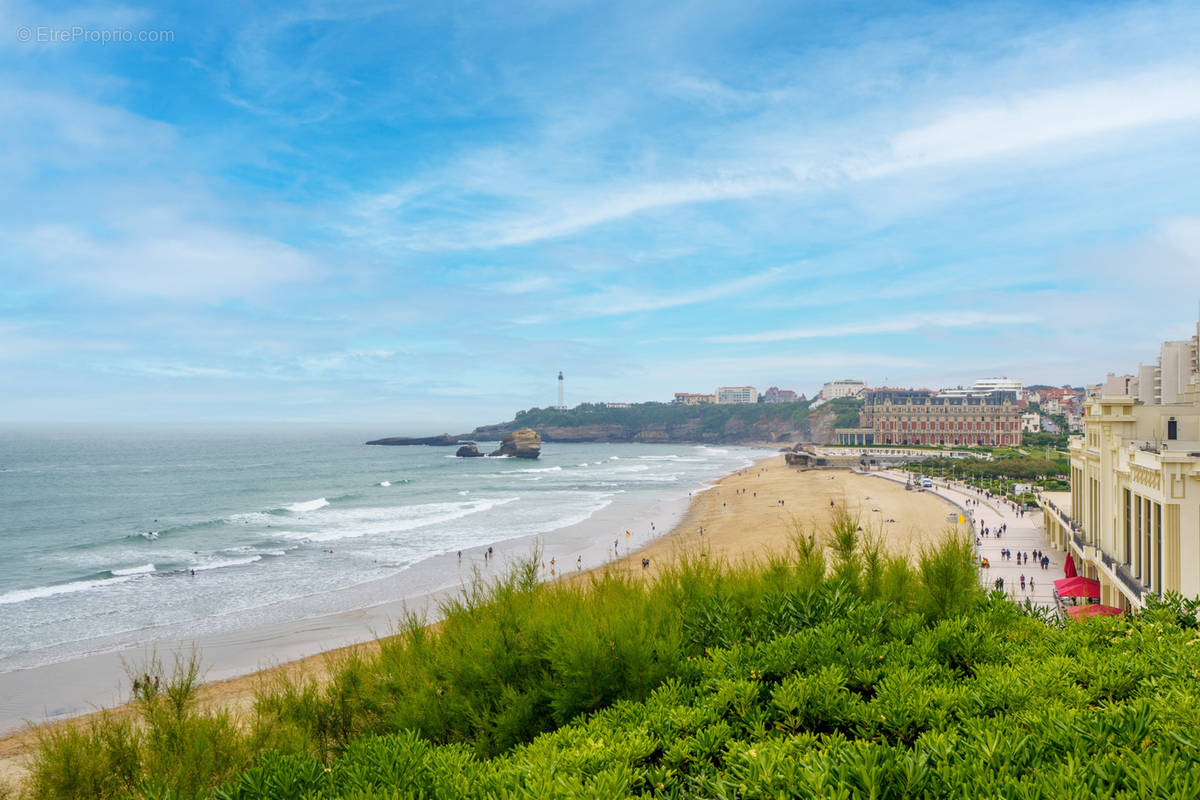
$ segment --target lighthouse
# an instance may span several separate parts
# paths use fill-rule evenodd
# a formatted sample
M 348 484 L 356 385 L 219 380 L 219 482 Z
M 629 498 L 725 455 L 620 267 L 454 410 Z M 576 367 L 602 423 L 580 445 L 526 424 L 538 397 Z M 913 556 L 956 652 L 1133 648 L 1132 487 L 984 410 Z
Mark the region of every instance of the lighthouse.
M 564 401 L 564 387 L 563 382 L 564 378 L 561 369 L 558 375 L 557 386 L 558 390 L 557 399 L 557 408 L 562 411 L 565 408 Z

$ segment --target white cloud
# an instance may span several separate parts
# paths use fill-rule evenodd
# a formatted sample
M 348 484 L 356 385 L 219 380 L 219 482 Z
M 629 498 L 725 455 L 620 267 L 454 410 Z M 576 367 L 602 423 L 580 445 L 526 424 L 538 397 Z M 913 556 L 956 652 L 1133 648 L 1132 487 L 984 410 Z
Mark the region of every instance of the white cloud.
M 1193 71 L 1163 69 L 1113 79 L 1003 95 L 976 102 L 939 115 L 930 122 L 892 135 L 887 153 L 875 160 L 847 167 L 847 174 L 854 179 L 871 179 L 913 169 L 997 158 L 1022 151 L 1053 146 L 1068 146 L 1081 139 L 1200 118 L 1200 75 Z
M 763 343 L 859 335 L 908 332 L 928 328 L 990 327 L 996 325 L 1029 323 L 1037 320 L 1033 315 L 972 312 L 940 312 L 919 314 L 896 318 L 805 328 L 777 330 L 743 334 L 733 334 L 708 337 L 707 341 L 717 343 Z
M 279 285 L 314 279 L 321 272 L 314 258 L 287 245 L 262 236 L 214 226 L 168 219 L 146 220 L 147 227 L 100 235 L 64 225 L 42 225 L 25 234 L 10 232 L 2 236 L 23 253 L 22 263 L 27 271 L 40 272 L 41 279 L 81 286 L 102 294 L 167 298 L 173 300 L 218 301 L 234 297 L 250 297 Z

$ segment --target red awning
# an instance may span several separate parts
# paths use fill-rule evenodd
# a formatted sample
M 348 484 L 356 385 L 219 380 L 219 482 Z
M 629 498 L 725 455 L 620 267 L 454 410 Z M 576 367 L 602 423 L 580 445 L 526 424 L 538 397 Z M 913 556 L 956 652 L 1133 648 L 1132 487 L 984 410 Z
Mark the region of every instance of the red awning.
M 1088 604 L 1090 605 L 1075 606 L 1068 607 L 1067 612 L 1072 618 L 1077 619 L 1085 617 L 1104 616 L 1112 616 L 1119 615 L 1123 613 L 1121 609 L 1110 606 L 1095 604 Z
M 1077 577 L 1077 572 L 1075 563 L 1070 553 L 1068 553 L 1065 560 L 1064 567 L 1064 573 L 1066 578 L 1072 578 Z
M 1079 577 L 1065 578 L 1054 581 L 1055 588 L 1060 596 L 1067 597 L 1077 597 L 1100 598 L 1100 584 L 1097 580 Z

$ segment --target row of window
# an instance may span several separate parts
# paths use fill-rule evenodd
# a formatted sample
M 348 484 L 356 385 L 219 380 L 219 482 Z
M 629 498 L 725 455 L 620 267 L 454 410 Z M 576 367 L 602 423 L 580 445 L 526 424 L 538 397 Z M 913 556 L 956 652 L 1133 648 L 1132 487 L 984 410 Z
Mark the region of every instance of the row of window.
M 966 422 L 932 422 L 928 423 L 924 422 L 919 423 L 913 422 L 882 422 L 876 427 L 880 430 L 947 431 L 1014 431 L 1018 429 L 1018 424 L 1009 422 L 994 423 Z
M 885 434 L 881 436 L 880 444 L 905 445 L 964 445 L 968 446 L 977 445 L 983 446 L 1010 445 L 1018 444 L 1016 435 L 1007 434 L 969 435 L 950 435 L 930 433 L 914 433 L 910 434 Z

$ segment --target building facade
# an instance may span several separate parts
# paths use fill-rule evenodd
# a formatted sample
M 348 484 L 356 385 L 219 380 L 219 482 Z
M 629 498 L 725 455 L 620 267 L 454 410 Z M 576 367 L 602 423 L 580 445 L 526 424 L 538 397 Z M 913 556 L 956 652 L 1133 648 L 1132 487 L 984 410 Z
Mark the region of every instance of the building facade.
M 720 404 L 742 404 L 757 403 L 758 399 L 757 390 L 752 386 L 737 386 L 733 387 L 719 387 L 716 392 L 716 402 Z
M 784 403 L 797 402 L 799 398 L 795 392 L 790 390 L 785 390 L 772 386 L 764 394 L 763 398 L 765 403 Z
M 1016 391 L 994 391 L 986 393 L 940 394 L 919 390 L 879 390 L 867 393 L 859 425 L 872 428 L 874 445 L 911 444 L 950 446 L 979 446 L 1020 445 L 1022 437 L 1020 413 Z
M 1165 342 L 1155 368 L 1139 367 L 1136 385 L 1128 381 L 1107 384 L 1105 388 L 1122 390 L 1117 394 L 1102 393 L 1086 402 L 1082 420 L 1083 436 L 1073 437 L 1070 444 L 1071 490 L 1069 498 L 1058 505 L 1044 498 L 1041 502 L 1047 532 L 1054 543 L 1074 555 L 1080 573 L 1101 582 L 1101 603 L 1125 609 L 1141 608 L 1149 595 L 1176 591 L 1188 597 L 1200 596 L 1200 379 L 1194 338 L 1189 342 Z
M 864 381 L 852 379 L 842 379 L 826 382 L 821 389 L 820 397 L 827 401 L 843 397 L 854 397 L 866 390 L 867 386 Z
M 676 404 L 692 405 L 713 404 L 717 402 L 715 394 L 691 393 L 684 393 L 676 392 L 672 402 Z
M 1187 596 L 1200 596 L 1200 383 L 1193 383 L 1170 404 L 1146 405 L 1127 395 L 1101 396 L 1089 401 L 1084 419 L 1084 436 L 1073 438 L 1070 447 L 1071 469 L 1071 505 L 1046 514 L 1047 529 L 1056 544 L 1072 552 L 1085 575 L 1101 581 L 1101 603 L 1128 609 L 1142 606 L 1147 594 L 1176 590 Z

